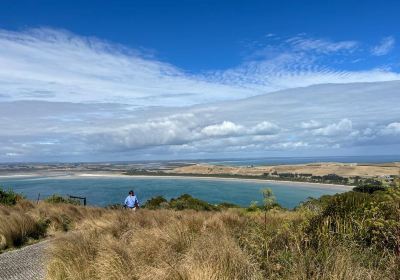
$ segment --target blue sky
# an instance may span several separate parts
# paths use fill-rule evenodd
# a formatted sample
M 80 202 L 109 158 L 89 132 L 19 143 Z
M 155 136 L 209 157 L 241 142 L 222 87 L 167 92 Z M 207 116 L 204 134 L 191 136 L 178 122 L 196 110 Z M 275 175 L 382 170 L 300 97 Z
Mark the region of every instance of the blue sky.
M 29 28 L 46 27 L 69 30 L 70 32 L 85 36 L 92 36 L 133 48 L 138 49 L 190 72 L 231 68 L 239 64 L 250 55 L 253 49 L 274 42 L 267 34 L 274 34 L 278 37 L 289 38 L 301 33 L 314 38 L 323 38 L 338 41 L 349 41 L 354 40 L 362 42 L 367 46 L 378 44 L 382 37 L 389 36 L 400 37 L 399 23 L 400 3 L 396 1 L 287 1 L 199 1 L 195 0 L 181 1 L 48 1 L 12 1 L 2 0 L 0 4 L 0 28 L 18 30 Z M 377 61 L 361 62 L 348 67 L 364 67 Z
M 112 160 L 269 156 L 287 156 L 391 154 L 400 149 L 400 109 L 392 104 L 400 103 L 400 61 L 399 48 L 400 4 L 395 1 L 273 1 L 10 1 L 0 1 L 0 161 Z

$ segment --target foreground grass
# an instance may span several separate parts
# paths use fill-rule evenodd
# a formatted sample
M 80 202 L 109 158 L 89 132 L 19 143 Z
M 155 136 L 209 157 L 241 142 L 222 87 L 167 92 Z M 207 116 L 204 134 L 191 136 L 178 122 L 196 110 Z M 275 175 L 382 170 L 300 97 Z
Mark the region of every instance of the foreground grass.
M 62 203 L 45 203 L 34 204 L 25 200 L 18 201 L 17 205 L 0 207 L 0 238 L 7 248 L 21 245 L 30 240 L 49 235 L 57 236 L 50 249 L 47 275 L 48 279 L 190 279 L 371 279 L 400 279 L 400 186 L 379 190 L 366 189 L 361 192 L 350 192 L 309 201 L 292 211 L 272 207 L 265 213 L 258 208 L 250 209 L 220 207 L 215 209 L 185 195 L 169 202 L 159 198 L 148 201 L 147 208 L 134 212 L 129 210 L 94 208 Z M 197 210 L 186 210 L 191 207 Z
M 76 227 L 78 223 L 85 219 L 92 218 L 100 218 L 106 211 L 106 209 L 86 207 L 82 207 L 69 204 L 54 204 L 45 202 L 35 203 L 23 199 L 18 201 L 15 205 L 9 206 L 0 204 L 0 252 L 9 249 L 27 244 L 48 236 L 54 236 L 68 231 Z
M 170 210 L 143 210 L 136 213 L 125 211 L 115 211 L 107 213 L 102 220 L 90 219 L 81 224 L 78 231 L 57 241 L 52 251 L 52 261 L 49 266 L 48 273 L 49 279 L 262 279 L 262 274 L 255 260 L 245 251 L 241 249 L 237 237 L 243 232 L 247 219 L 240 215 L 228 212 L 219 213 L 186 211 L 179 212 Z
M 48 267 L 48 279 L 378 279 L 398 279 L 398 258 L 387 251 L 377 251 L 370 248 L 363 248 L 352 242 L 327 242 L 316 247 L 312 245 L 305 230 L 309 226 L 307 213 L 299 211 L 293 212 L 278 210 L 272 210 L 267 213 L 267 225 L 264 224 L 264 217 L 262 213 L 248 213 L 238 210 L 230 210 L 219 212 L 205 212 L 162 210 L 142 210 L 135 213 L 127 211 L 115 211 L 106 213 L 101 219 L 87 219 L 79 225 L 78 230 L 57 240 L 51 250 L 51 261 Z

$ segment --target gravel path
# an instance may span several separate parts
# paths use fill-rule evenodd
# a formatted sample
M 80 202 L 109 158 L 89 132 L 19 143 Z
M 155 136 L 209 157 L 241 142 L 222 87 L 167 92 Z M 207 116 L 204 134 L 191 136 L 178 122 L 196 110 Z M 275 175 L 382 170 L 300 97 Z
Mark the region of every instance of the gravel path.
M 45 275 L 45 262 L 44 258 L 45 254 L 45 250 L 49 244 L 49 239 L 44 241 L 15 250 L 0 254 L 0 280 L 11 280 L 40 280 L 44 279 Z

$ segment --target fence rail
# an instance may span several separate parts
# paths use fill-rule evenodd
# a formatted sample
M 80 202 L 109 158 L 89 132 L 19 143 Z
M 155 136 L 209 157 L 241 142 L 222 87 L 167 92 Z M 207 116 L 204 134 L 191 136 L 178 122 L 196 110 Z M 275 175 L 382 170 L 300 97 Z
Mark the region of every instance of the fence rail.
M 83 200 L 83 205 L 86 206 L 86 197 L 82 197 L 69 195 L 69 198 L 72 199 L 76 199 Z

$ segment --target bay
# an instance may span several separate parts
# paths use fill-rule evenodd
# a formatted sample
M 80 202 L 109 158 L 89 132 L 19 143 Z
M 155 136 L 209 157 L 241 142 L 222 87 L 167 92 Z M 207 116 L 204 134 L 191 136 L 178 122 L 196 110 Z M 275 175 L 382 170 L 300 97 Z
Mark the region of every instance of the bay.
M 257 180 L 224 180 L 213 178 L 168 178 L 146 177 L 65 177 L 16 177 L 0 178 L 0 186 L 6 189 L 11 189 L 24 195 L 29 199 L 35 200 L 40 193 L 41 200 L 53 194 L 81 196 L 86 197 L 89 205 L 104 206 L 112 204 L 122 204 L 129 190 L 133 189 L 142 203 L 152 197 L 161 195 L 168 199 L 179 196 L 186 193 L 214 204 L 225 202 L 234 203 L 243 206 L 247 206 L 254 201 L 262 202 L 261 190 L 266 187 L 271 188 L 279 203 L 286 208 L 292 208 L 309 197 L 317 198 L 325 194 L 333 194 L 346 191 L 346 187 L 300 183 L 272 182 L 261 182 Z

